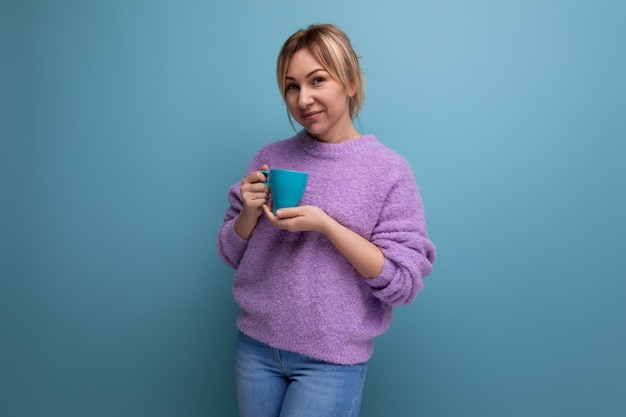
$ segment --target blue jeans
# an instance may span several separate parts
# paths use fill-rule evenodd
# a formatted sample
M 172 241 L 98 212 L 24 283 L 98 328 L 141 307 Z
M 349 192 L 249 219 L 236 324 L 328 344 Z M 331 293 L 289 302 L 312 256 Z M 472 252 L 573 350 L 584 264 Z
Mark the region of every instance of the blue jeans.
M 236 383 L 240 417 L 356 417 L 359 413 L 367 368 L 367 363 L 347 366 L 323 362 L 315 359 L 292 352 L 273 348 L 239 332 L 236 351 Z

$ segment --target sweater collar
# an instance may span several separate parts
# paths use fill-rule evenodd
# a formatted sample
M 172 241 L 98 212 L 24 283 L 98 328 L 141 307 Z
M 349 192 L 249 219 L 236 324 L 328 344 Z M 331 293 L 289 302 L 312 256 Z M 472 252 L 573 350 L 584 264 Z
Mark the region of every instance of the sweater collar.
M 311 137 L 307 131 L 303 129 L 295 137 L 297 144 L 306 152 L 316 157 L 329 158 L 338 158 L 353 155 L 368 146 L 377 142 L 376 136 L 369 134 L 363 135 L 358 138 L 348 141 L 340 143 L 326 143 L 318 140 Z

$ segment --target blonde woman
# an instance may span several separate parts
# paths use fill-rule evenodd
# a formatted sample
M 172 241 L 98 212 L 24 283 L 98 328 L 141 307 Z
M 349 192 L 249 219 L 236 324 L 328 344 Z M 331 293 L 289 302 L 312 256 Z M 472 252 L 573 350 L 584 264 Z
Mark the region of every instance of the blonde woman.
M 373 351 L 373 339 L 388 330 L 394 305 L 409 304 L 423 287 L 423 278 L 432 271 L 436 250 L 427 235 L 422 202 L 411 168 L 404 158 L 386 147 L 374 135 L 358 133 L 353 124 L 364 100 L 364 80 L 359 61 L 346 34 L 335 25 L 321 24 L 298 31 L 286 40 L 278 56 L 277 81 L 290 115 L 303 129 L 294 136 L 262 147 L 253 158 L 242 180 L 229 189 L 230 205 L 217 239 L 218 252 L 225 263 L 236 269 L 233 292 L 240 309 L 236 358 L 237 395 L 241 417 L 290 416 L 358 416 L 368 363 Z M 264 171 L 271 167 L 303 171 L 310 175 L 301 206 L 271 212 Z

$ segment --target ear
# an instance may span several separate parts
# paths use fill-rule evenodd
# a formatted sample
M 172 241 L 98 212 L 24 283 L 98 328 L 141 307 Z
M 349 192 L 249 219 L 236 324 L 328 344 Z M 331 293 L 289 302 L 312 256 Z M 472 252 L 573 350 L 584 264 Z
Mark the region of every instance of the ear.
M 347 90 L 347 93 L 348 97 L 353 98 L 357 91 L 356 83 L 351 83 L 346 90 Z

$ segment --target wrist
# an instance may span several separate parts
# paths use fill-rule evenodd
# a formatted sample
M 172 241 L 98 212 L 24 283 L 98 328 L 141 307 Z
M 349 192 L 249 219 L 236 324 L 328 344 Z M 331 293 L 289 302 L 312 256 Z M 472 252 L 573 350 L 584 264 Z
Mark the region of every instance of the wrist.
M 238 216 L 240 218 L 245 221 L 252 221 L 256 222 L 256 221 L 260 216 L 262 214 L 262 210 L 258 209 L 251 209 L 247 208 L 244 206 Z
M 318 232 L 329 238 L 335 233 L 337 228 L 340 224 L 330 216 L 325 213 L 320 224 Z
M 244 208 L 239 214 L 235 220 L 234 227 L 237 234 L 243 239 L 248 240 L 251 236 L 253 231 L 256 226 L 260 214 L 258 214 L 247 212 Z

